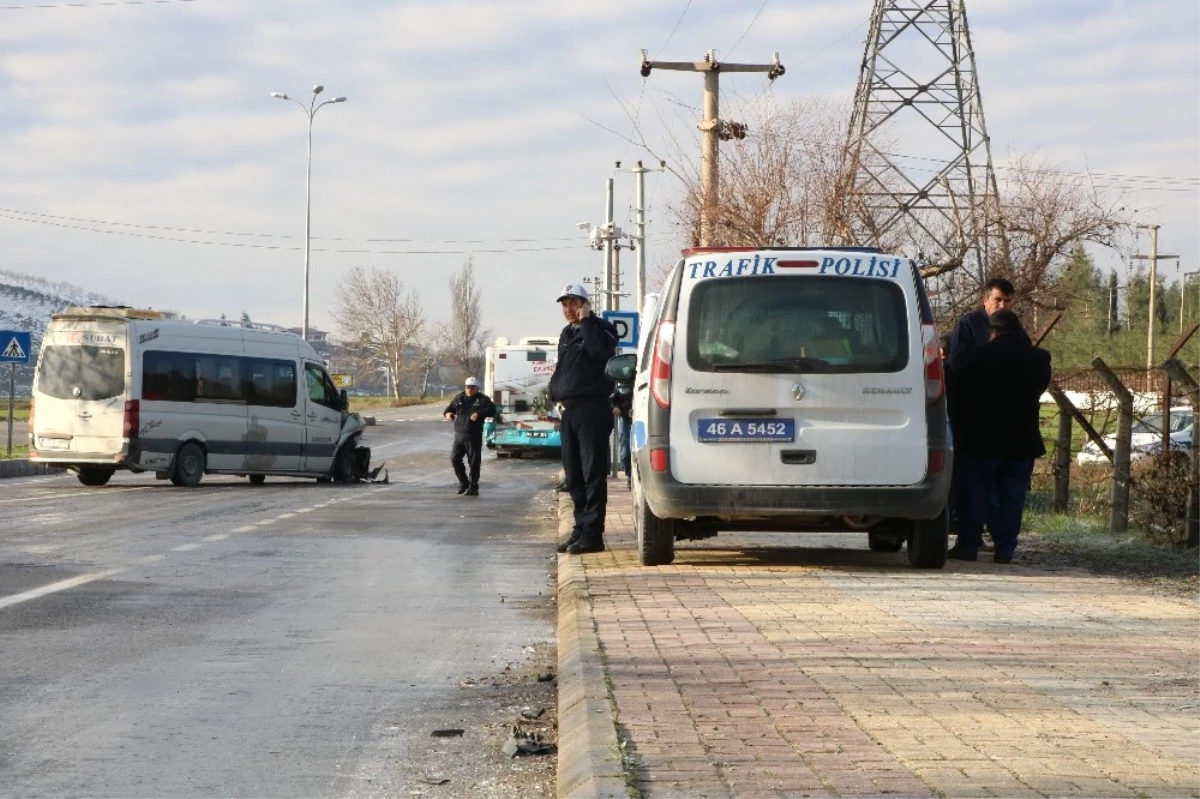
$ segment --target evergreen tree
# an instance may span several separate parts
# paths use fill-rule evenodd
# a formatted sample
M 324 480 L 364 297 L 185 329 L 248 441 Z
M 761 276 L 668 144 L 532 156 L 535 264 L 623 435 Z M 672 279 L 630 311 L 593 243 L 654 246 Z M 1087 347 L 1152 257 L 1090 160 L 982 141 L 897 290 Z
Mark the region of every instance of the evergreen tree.
M 1121 329 L 1119 303 L 1119 290 L 1118 279 L 1114 269 L 1110 273 L 1107 302 L 1108 302 L 1108 312 L 1106 322 L 1108 326 L 1108 332 L 1110 336 L 1115 332 Z
M 250 315 L 244 309 L 241 314 L 240 321 L 244 323 L 248 323 L 252 321 Z

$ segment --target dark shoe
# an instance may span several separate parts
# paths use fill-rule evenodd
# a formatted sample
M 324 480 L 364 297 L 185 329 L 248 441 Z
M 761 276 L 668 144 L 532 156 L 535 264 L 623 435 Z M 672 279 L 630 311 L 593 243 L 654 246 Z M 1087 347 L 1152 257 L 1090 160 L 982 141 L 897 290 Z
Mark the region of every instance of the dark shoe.
M 479 496 L 479 491 L 477 487 L 470 487 L 464 492 L 465 496 Z
M 470 486 L 466 484 L 461 484 L 458 489 L 457 494 L 461 495 L 467 492 Z
M 567 553 L 570 548 L 578 544 L 578 539 L 574 538 L 569 538 L 568 540 L 557 545 L 556 552 L 561 553 Z
M 947 555 L 949 559 L 964 561 L 977 561 L 977 553 L 959 549 L 957 547 L 953 547 L 948 550 Z
M 601 552 L 605 551 L 605 546 L 603 542 L 588 544 L 581 541 L 570 545 L 567 549 L 567 554 L 576 555 Z
M 1012 555 L 995 555 L 993 562 L 997 564 L 1012 564 Z

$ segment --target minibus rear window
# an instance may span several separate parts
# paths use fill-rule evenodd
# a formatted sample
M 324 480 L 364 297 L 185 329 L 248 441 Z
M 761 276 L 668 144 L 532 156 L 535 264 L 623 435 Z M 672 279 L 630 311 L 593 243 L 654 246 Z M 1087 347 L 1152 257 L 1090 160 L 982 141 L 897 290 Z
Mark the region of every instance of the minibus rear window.
M 37 392 L 47 396 L 62 399 L 103 400 L 122 395 L 125 390 L 125 350 L 110 346 L 72 345 L 49 345 L 42 349 L 39 360 Z
M 784 276 L 707 280 L 694 287 L 688 317 L 688 364 L 697 371 L 787 373 L 881 373 L 902 371 L 908 363 L 908 329 L 905 297 L 899 286 L 890 281 L 848 277 Z

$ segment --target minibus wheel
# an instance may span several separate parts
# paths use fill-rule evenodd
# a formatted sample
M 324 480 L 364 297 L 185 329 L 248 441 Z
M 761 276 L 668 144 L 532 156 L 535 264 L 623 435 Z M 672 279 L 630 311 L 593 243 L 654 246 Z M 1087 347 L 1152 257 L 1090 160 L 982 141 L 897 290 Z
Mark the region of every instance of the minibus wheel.
M 254 474 L 248 476 L 250 484 L 255 485 L 260 485 L 265 483 L 266 476 L 261 474 Z
M 176 456 L 174 469 L 170 479 L 175 486 L 192 487 L 199 485 L 203 477 L 205 469 L 205 452 L 196 442 L 189 441 L 182 446 Z
M 107 484 L 114 473 L 115 469 L 99 467 L 80 467 L 77 474 L 79 481 L 86 486 L 98 487 Z
M 331 474 L 334 481 L 345 484 L 355 483 L 353 453 L 356 443 L 355 441 L 348 441 L 336 452 Z

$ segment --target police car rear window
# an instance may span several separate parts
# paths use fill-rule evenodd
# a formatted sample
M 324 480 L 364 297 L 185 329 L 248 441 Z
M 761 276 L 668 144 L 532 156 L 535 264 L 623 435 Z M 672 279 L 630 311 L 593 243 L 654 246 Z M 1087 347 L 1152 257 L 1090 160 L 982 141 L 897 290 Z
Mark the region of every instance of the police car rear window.
M 908 329 L 905 297 L 900 287 L 891 281 L 823 276 L 786 276 L 707 280 L 693 287 L 687 325 L 687 356 L 690 367 L 697 371 L 787 373 L 881 373 L 902 371 L 908 363 Z

